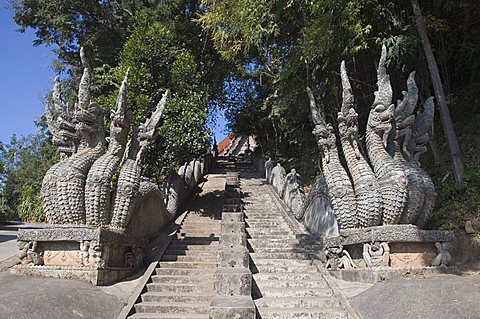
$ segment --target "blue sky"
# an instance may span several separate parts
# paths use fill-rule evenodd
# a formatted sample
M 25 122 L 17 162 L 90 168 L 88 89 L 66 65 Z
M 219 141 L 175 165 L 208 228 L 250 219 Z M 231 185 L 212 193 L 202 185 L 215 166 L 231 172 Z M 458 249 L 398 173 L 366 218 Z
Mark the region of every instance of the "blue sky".
M 16 32 L 17 26 L 13 21 L 11 11 L 4 6 L 5 2 L 0 2 L 0 41 L 2 45 L 0 52 L 0 141 L 8 143 L 12 134 L 27 135 L 36 132 L 35 120 L 43 114 L 42 96 L 52 87 L 54 72 L 50 67 L 53 56 L 48 47 L 34 47 L 32 43 L 35 37 L 33 31 L 29 30 L 25 33 Z
M 39 46 L 34 47 L 32 43 L 35 38 L 34 32 L 30 29 L 23 33 L 14 31 L 19 27 L 13 22 L 11 9 L 5 8 L 5 2 L 0 0 L 0 42 L 2 46 L 0 50 L 0 141 L 8 143 L 12 134 L 23 135 L 34 134 L 37 129 L 34 123 L 43 113 L 43 105 L 42 98 L 52 88 L 55 75 L 51 67 L 51 62 L 55 55 L 51 51 L 51 47 Z M 216 117 L 216 125 L 212 125 L 211 129 L 214 133 L 219 143 L 228 133 L 225 128 L 225 120 L 222 112 L 217 112 L 212 116 Z

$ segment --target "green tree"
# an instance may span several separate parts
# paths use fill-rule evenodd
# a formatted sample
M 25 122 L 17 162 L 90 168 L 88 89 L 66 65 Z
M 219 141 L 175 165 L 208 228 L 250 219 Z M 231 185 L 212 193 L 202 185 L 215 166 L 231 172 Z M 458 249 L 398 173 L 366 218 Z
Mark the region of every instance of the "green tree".
M 44 217 L 41 207 L 39 194 L 44 174 L 58 159 L 55 148 L 47 137 L 42 133 L 19 138 L 13 135 L 9 144 L 5 145 L 0 151 L 0 161 L 3 165 L 4 169 L 1 177 L 1 191 L 3 202 L 3 209 L 7 213 L 9 218 L 19 218 L 25 221 L 43 221 Z

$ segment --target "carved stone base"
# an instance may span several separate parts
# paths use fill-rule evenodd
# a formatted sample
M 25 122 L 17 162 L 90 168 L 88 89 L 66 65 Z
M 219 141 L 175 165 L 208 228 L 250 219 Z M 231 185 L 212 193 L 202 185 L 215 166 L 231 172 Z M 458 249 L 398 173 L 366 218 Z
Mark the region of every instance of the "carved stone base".
M 412 225 L 389 225 L 344 231 L 340 232 L 339 236 L 324 239 L 325 249 L 327 257 L 327 263 L 332 271 L 342 271 L 342 269 L 355 268 L 359 270 L 350 272 L 356 273 L 361 269 L 373 270 L 384 269 L 399 269 L 422 268 L 433 266 L 440 266 L 445 267 L 451 265 L 451 259 L 448 249 L 448 244 L 454 240 L 453 232 L 433 230 L 422 230 Z M 342 258 L 350 260 L 351 267 L 345 267 L 344 263 L 334 262 Z
M 103 228 L 95 228 L 71 225 L 67 226 L 54 226 L 43 229 L 23 230 L 19 231 L 17 238 L 20 251 L 19 255 L 21 263 L 13 268 L 12 272 L 20 274 L 62 278 L 75 278 L 89 281 L 96 285 L 103 285 L 115 282 L 139 271 L 143 268 L 143 243 L 115 230 Z

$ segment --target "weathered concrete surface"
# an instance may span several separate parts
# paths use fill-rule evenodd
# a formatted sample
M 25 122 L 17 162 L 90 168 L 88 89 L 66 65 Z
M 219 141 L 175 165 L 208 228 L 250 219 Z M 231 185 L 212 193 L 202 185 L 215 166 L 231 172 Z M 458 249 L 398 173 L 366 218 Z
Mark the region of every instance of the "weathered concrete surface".
M 375 284 L 370 288 L 351 299 L 350 302 L 365 319 L 373 318 L 378 319 L 386 318 L 391 319 L 417 318 L 428 319 L 449 319 L 454 318 L 461 319 L 480 318 L 480 293 L 480 274 L 464 274 L 460 275 L 443 275 L 427 278 L 417 278 L 387 281 Z
M 100 318 L 104 319 L 115 318 L 120 311 L 123 305 L 122 301 L 117 297 L 105 293 L 88 283 L 81 281 L 20 276 L 11 274 L 8 272 L 0 272 L 0 317 L 3 319 L 29 319 L 33 318 L 40 319 Z
M 225 297 L 217 296 L 213 299 L 209 310 L 210 318 L 215 319 L 255 319 L 255 306 L 252 299 L 249 297 Z
M 8 225 L 0 225 L 0 264 L 4 260 L 10 257 L 17 255 L 19 252 L 17 245 L 17 234 L 18 230 L 23 229 L 28 229 L 43 228 L 44 224 L 33 224 L 15 223 Z

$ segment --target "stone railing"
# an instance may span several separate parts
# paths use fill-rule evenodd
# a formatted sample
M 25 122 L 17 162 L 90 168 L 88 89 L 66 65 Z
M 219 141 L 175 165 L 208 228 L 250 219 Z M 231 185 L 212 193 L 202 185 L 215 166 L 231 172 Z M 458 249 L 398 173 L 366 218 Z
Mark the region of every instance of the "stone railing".
M 323 177 L 319 179 L 307 196 L 305 195 L 304 186 L 301 177 L 294 168 L 287 174 L 285 170 L 280 163 L 275 163 L 270 159 L 266 161 L 264 157 L 258 154 L 253 156 L 252 162 L 253 168 L 271 184 L 279 196 L 290 210 L 296 219 L 300 221 L 312 233 L 324 237 L 333 236 L 337 236 L 339 232 L 337 221 L 333 211 L 325 180 Z

